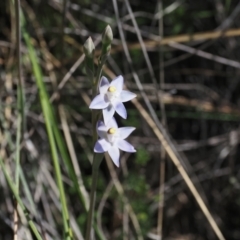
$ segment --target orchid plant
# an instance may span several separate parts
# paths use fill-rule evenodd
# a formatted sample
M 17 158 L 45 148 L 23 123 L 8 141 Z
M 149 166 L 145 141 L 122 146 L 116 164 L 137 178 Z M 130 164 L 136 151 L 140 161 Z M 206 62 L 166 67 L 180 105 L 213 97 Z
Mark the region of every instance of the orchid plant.
M 123 90 L 124 82 L 123 77 L 119 76 L 109 82 L 107 78 L 101 75 L 103 66 L 111 50 L 111 44 L 113 37 L 111 28 L 107 25 L 102 37 L 102 52 L 99 61 L 95 77 L 94 62 L 94 45 L 91 38 L 89 38 L 84 45 L 85 61 L 85 66 L 86 72 L 93 85 L 92 89 L 93 95 L 93 99 L 89 107 L 92 111 L 93 139 L 93 144 L 94 156 L 92 166 L 93 171 L 91 176 L 93 177 L 90 198 L 90 205 L 88 215 L 86 235 L 86 240 L 90 240 L 93 218 L 93 213 L 95 205 L 95 193 L 97 182 L 98 170 L 103 157 L 103 153 L 107 152 L 116 166 L 119 167 L 120 157 L 120 150 L 131 153 L 136 152 L 135 148 L 125 140 L 135 129 L 134 127 L 122 127 L 118 128 L 117 122 L 113 116 L 115 112 L 125 120 L 127 117 L 127 112 L 123 103 L 132 100 L 137 95 L 127 90 Z M 102 114 L 99 114 L 99 110 L 102 110 Z M 104 121 L 100 120 L 102 115 Z

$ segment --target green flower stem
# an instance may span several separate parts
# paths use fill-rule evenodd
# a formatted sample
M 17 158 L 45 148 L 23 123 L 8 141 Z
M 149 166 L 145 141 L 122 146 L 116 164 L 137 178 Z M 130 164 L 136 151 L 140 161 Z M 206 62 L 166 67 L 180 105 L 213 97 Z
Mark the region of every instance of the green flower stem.
M 16 146 L 16 154 L 15 159 L 16 163 L 15 168 L 15 180 L 17 188 L 17 191 L 19 191 L 19 180 L 20 164 L 21 147 L 20 145 L 21 141 L 22 123 L 22 118 L 23 116 L 19 113 L 18 112 L 17 123 L 17 129 Z M 18 96 L 18 101 L 19 99 L 19 94 Z
M 103 158 L 103 154 L 94 154 L 93 164 L 92 171 L 92 181 L 90 197 L 90 205 L 88 214 L 87 225 L 86 236 L 85 240 L 90 240 L 91 234 L 92 225 L 93 221 L 93 216 L 95 207 L 96 191 L 98 176 L 99 167 L 101 162 Z
M 93 220 L 93 216 L 95 205 L 96 193 L 95 193 L 97 185 L 98 175 L 98 168 L 92 172 L 92 184 L 90 196 L 90 206 L 88 214 L 87 225 L 86 238 L 84 239 L 89 240 L 90 240 L 91 231 L 92 227 Z
M 100 60 L 99 59 L 97 72 L 95 80 L 93 84 L 94 84 L 93 88 L 94 92 L 93 91 L 93 96 L 96 96 L 97 94 L 97 90 L 99 83 L 102 72 L 102 71 L 105 61 L 103 62 Z
M 93 161 L 92 166 L 92 181 L 90 197 L 90 204 L 88 213 L 87 224 L 86 236 L 85 240 L 90 240 L 91 231 L 92 227 L 93 219 L 93 215 L 95 207 L 95 199 L 98 175 L 98 170 L 101 162 L 103 158 L 103 154 L 98 154 L 94 153 Z M 92 119 L 93 139 L 93 147 L 98 138 L 97 134 L 96 125 L 98 120 L 100 117 L 100 112 L 98 111 L 92 111 Z M 93 91 L 94 95 L 92 96 L 96 96 L 97 92 L 97 86 L 93 86 Z
M 98 87 L 99 85 L 100 79 L 102 72 L 102 70 L 106 60 L 106 58 L 103 59 L 105 60 L 101 60 L 101 57 L 98 64 L 98 67 L 96 77 L 97 78 L 93 79 L 93 83 L 92 92 L 93 98 L 97 95 L 98 91 Z M 96 127 L 97 121 L 100 119 L 102 112 L 98 110 L 93 110 L 92 113 L 92 120 L 93 138 L 93 147 L 98 138 Z

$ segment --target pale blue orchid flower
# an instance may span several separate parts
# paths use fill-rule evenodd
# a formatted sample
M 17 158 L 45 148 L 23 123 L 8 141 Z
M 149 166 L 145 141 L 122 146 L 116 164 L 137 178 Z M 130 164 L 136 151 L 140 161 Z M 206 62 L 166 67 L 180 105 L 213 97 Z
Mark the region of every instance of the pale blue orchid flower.
M 109 120 L 113 117 L 115 110 L 122 118 L 126 119 L 127 118 L 127 114 L 126 109 L 123 104 L 123 102 L 127 102 L 137 96 L 133 93 L 129 91 L 123 90 L 123 78 L 121 75 L 113 79 L 111 83 L 110 84 L 108 80 L 106 77 L 102 77 L 99 84 L 99 95 L 96 96 L 92 101 L 89 107 L 91 109 L 101 109 L 103 110 L 103 114 L 104 122 L 107 124 Z
M 135 129 L 134 127 L 120 127 L 119 129 L 115 119 L 113 118 L 109 120 L 107 124 L 103 124 L 105 123 L 101 121 L 98 121 L 97 125 L 97 129 L 98 135 L 100 138 L 95 144 L 94 148 L 94 152 L 99 153 L 108 152 L 112 160 L 117 167 L 119 167 L 120 152 L 119 149 L 126 152 L 136 152 L 135 148 L 129 143 L 125 140 Z

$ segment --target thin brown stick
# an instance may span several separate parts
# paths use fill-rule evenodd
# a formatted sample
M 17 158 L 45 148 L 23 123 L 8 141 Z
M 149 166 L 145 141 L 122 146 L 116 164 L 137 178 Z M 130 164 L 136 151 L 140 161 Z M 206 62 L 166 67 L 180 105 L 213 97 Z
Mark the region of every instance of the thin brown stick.
M 66 16 L 68 8 L 68 0 L 63 0 L 62 16 L 61 34 L 60 43 L 59 45 L 60 49 L 62 58 L 63 57 L 64 49 L 64 28 L 66 20 Z
M 159 185 L 159 193 L 158 212 L 157 233 L 159 237 L 159 239 L 162 239 L 163 215 L 164 206 L 164 202 L 165 172 L 165 168 L 166 152 L 163 146 L 161 146 L 160 155 L 160 169 L 159 174 L 160 172 Z M 162 46 L 160 44 L 159 49 L 159 71 L 160 89 L 163 93 L 164 91 L 164 59 Z M 166 129 L 166 118 L 165 107 L 163 99 L 163 94 L 160 93 L 158 95 L 160 99 L 160 106 L 162 119 L 161 120 L 162 124 Z M 162 39 L 164 34 L 163 25 L 163 16 L 159 18 L 158 26 L 159 28 L 159 35 Z M 158 0 L 158 13 L 162 12 L 162 0 Z
M 195 42 L 205 40 L 217 39 L 218 38 L 233 37 L 240 36 L 240 28 L 236 28 L 238 29 L 230 29 L 226 31 L 221 31 L 223 30 L 217 31 L 206 32 L 191 34 L 186 34 L 162 38 L 161 41 L 156 41 L 152 40 L 144 41 L 145 47 L 148 49 L 153 49 L 159 46 L 160 45 L 167 45 L 171 42 L 182 43 L 191 42 Z M 137 42 L 137 43 L 128 44 L 128 48 L 132 50 L 133 49 L 139 49 L 141 48 L 141 44 Z M 120 45 L 112 49 L 111 54 L 116 53 L 114 52 L 122 51 L 123 49 L 122 45 Z
M 185 97 L 179 96 L 171 96 L 168 94 L 164 94 L 163 97 L 164 104 L 173 105 L 179 105 L 187 107 L 195 107 L 197 111 L 198 110 L 206 112 L 210 112 L 226 114 L 232 114 L 238 116 L 240 115 L 240 110 L 236 107 L 230 105 L 224 104 L 217 106 L 212 102 L 208 101 L 204 101 L 196 99 L 189 99 Z M 148 95 L 148 99 L 153 102 L 157 102 L 156 101 L 155 97 L 149 94 L 146 95 Z M 139 96 L 139 99 L 143 97 Z
M 14 238 L 12 239 L 17 240 L 18 240 L 18 228 L 19 224 L 18 220 L 19 221 L 18 217 L 17 206 L 18 205 L 17 202 L 15 202 L 14 207 L 13 217 L 14 221 L 14 228 L 13 226 L 14 234 Z
M 199 49 L 197 49 L 181 44 L 174 42 L 169 42 L 169 44 L 168 45 L 172 47 L 189 53 L 195 55 L 211 60 L 222 64 L 230 66 L 236 68 L 240 69 L 240 62 L 232 60 L 218 56 L 217 56 L 213 54 L 208 53 Z

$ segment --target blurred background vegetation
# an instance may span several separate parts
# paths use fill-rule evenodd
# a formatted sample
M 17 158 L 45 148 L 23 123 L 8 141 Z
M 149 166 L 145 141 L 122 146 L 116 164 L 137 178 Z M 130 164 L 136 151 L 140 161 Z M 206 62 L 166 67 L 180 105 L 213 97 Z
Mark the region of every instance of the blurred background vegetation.
M 24 108 L 25 122 L 20 144 L 18 143 L 19 117 L 17 92 L 18 88 L 16 46 L 16 17 L 13 1 L 2 0 L 0 6 L 0 156 L 12 180 L 16 171 L 15 159 L 21 148 L 20 177 L 19 195 L 43 239 L 63 239 L 63 223 L 57 183 L 51 151 L 56 150 L 56 157 L 60 164 L 71 225 L 75 239 L 84 239 L 86 220 L 86 206 L 91 185 L 91 162 L 92 158 L 91 125 L 91 113 L 88 107 L 91 100 L 91 84 L 85 74 L 82 45 L 90 35 L 96 46 L 96 64 L 101 46 L 101 34 L 107 25 L 111 26 L 114 36 L 111 53 L 102 74 L 112 79 L 117 75 L 123 75 L 127 89 L 138 94 L 138 107 L 132 102 L 125 104 L 128 109 L 128 120 L 117 119 L 121 126 L 133 126 L 137 128 L 128 140 L 137 148 L 136 154 L 122 153 L 120 169 L 116 169 L 108 158 L 101 163 L 97 189 L 96 216 L 96 239 L 162 239 L 182 239 L 186 240 L 199 239 L 218 239 L 175 166 L 164 150 L 148 121 L 153 115 L 146 102 L 150 103 L 152 110 L 164 127 L 167 137 L 178 153 L 181 164 L 186 170 L 226 239 L 240 239 L 240 193 L 239 172 L 240 69 L 240 5 L 238 0 L 197 0 L 193 1 L 181 0 L 158 1 L 122 0 L 117 1 L 95 0 L 21 0 L 21 30 L 22 34 L 21 45 L 22 72 L 25 99 Z M 0 239 L 13 239 L 15 200 L 5 178 L 1 171 L 0 178 Z M 23 213 L 18 210 L 18 239 L 35 239 Z M 50 118 L 50 130 L 46 131 L 46 115 Z M 51 143 L 48 133 L 52 131 L 54 138 Z M 130 58 L 126 55 L 129 50 Z

